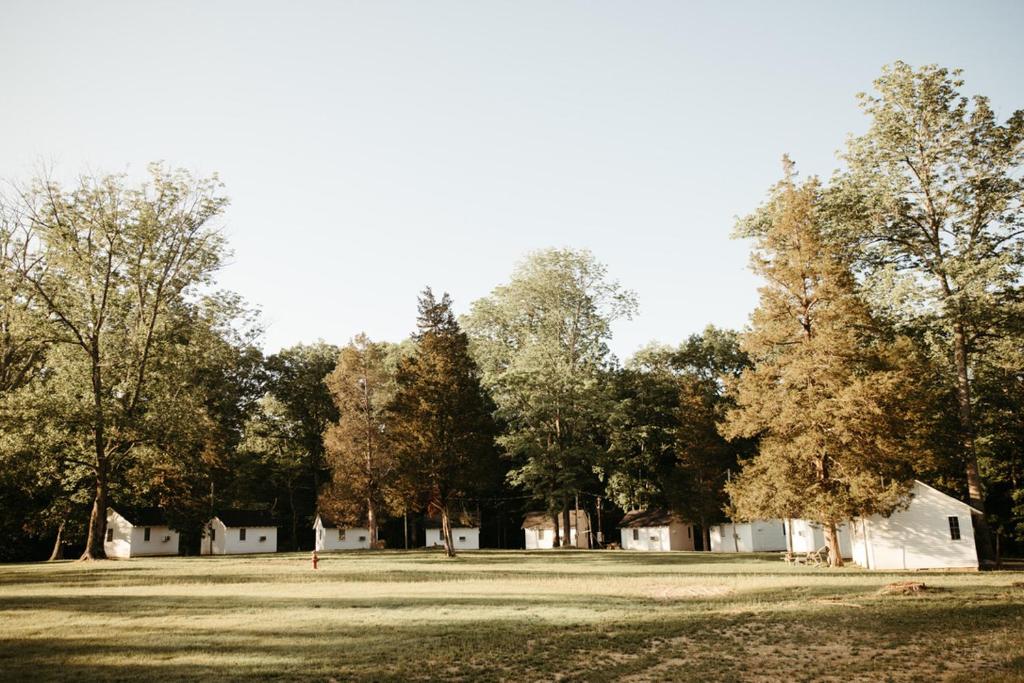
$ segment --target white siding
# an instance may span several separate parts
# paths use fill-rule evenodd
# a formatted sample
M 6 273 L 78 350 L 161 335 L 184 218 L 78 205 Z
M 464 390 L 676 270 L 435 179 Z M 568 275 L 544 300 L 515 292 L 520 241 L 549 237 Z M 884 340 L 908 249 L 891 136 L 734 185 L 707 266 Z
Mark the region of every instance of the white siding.
M 131 557 L 178 555 L 179 549 L 179 534 L 166 526 L 155 526 L 150 528 L 150 540 L 145 542 L 145 527 L 132 527 L 131 553 Z
M 712 552 L 753 552 L 753 542 L 751 526 L 747 523 L 724 523 L 711 527 L 710 531 Z
M 821 524 L 807 520 L 799 519 L 791 520 L 793 539 L 793 553 L 800 553 L 812 552 L 826 546 L 824 528 Z M 851 558 L 853 553 L 852 542 L 849 527 L 845 522 L 837 526 L 841 554 L 845 558 Z
M 204 534 L 201 545 L 201 554 L 206 555 L 214 555 L 225 554 L 225 548 L 226 526 L 218 519 L 214 517 L 204 530 Z
M 526 549 L 551 549 L 554 536 L 554 529 L 549 529 L 528 528 L 524 530 Z M 570 545 L 576 546 L 576 529 L 573 527 L 570 534 Z M 538 538 L 538 532 L 542 532 L 542 538 Z
M 786 550 L 787 543 L 785 533 L 785 524 L 780 520 L 760 520 L 750 523 L 751 531 L 751 545 L 754 552 L 769 552 Z
M 179 533 L 166 526 L 156 526 L 148 527 L 150 531 L 150 540 L 145 542 L 145 527 L 135 527 L 125 518 L 114 510 L 108 512 L 107 524 L 108 534 L 112 533 L 112 541 L 104 541 L 104 550 L 109 558 L 124 558 L 150 556 L 179 555 Z
M 628 550 L 653 551 L 694 550 L 693 530 L 691 525 L 679 522 L 675 522 L 670 525 L 653 527 L 642 527 L 622 528 L 620 532 L 622 548 Z
M 479 549 L 479 528 L 473 527 L 453 527 L 452 532 L 453 542 L 456 550 L 472 550 Z M 426 547 L 439 546 L 443 546 L 443 541 L 440 529 L 431 528 L 426 530 Z
M 345 529 L 324 527 L 321 519 L 318 515 L 314 523 L 315 541 L 315 547 L 318 552 L 327 551 L 357 549 L 370 549 L 369 528 L 349 528 Z
M 919 482 L 915 482 L 908 507 L 885 518 L 877 516 L 856 520 L 853 524 L 853 558 L 856 563 L 871 569 L 897 570 L 906 569 L 946 569 L 965 568 L 976 569 L 978 565 L 970 507 L 959 501 Z M 961 537 L 957 541 L 951 538 L 949 517 L 956 517 Z
M 743 523 L 724 523 L 710 527 L 711 550 L 715 552 L 766 552 L 786 550 L 786 539 L 784 529 L 784 525 L 781 520 L 760 520 L 755 522 Z
M 104 540 L 104 549 L 107 556 L 113 558 L 131 558 L 131 534 L 132 526 L 126 519 L 116 512 L 110 511 L 107 518 L 107 536 Z M 105 539 L 113 537 L 111 541 Z
M 273 553 L 277 552 L 277 527 L 246 527 L 246 540 L 241 540 L 241 528 L 235 527 L 226 527 L 218 518 L 214 518 L 205 531 L 201 550 L 202 554 L 240 554 Z M 213 538 L 211 543 L 211 529 Z

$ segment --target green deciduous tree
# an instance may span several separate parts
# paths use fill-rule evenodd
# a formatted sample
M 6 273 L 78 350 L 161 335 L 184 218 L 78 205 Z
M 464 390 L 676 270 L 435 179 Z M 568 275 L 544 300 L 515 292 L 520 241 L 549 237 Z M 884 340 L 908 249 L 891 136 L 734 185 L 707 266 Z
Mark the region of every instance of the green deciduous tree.
M 226 204 L 216 179 L 196 179 L 183 171 L 171 171 L 156 165 L 150 168 L 150 181 L 139 187 L 129 187 L 122 176 L 84 177 L 74 189 L 66 190 L 51 181 L 38 180 L 7 204 L 7 222 L 16 228 L 16 246 L 5 254 L 6 269 L 17 274 L 17 285 L 31 294 L 48 319 L 50 336 L 71 353 L 65 353 L 65 379 L 87 398 L 92 449 L 79 463 L 92 471 L 94 480 L 92 509 L 83 559 L 104 557 L 103 542 L 112 468 L 135 456 L 136 447 L 147 440 L 139 423 L 150 411 L 150 373 L 168 339 L 171 306 L 208 282 L 224 256 L 223 240 L 210 225 Z M 67 415 L 76 420 L 83 414 L 79 406 Z
M 901 364 L 901 355 L 908 353 L 909 343 L 879 341 L 875 324 L 860 297 L 845 254 L 824 238 L 820 185 L 814 179 L 798 186 L 791 163 L 786 159 L 786 178 L 774 189 L 767 204 L 739 225 L 740 234 L 754 239 L 753 270 L 765 280 L 750 331 L 743 335 L 743 349 L 755 363 L 734 384 L 736 408 L 728 412 L 722 432 L 729 437 L 759 437 L 759 450 L 728 487 L 734 514 L 742 519 L 799 516 L 823 523 L 833 565 L 842 565 L 836 525 L 859 514 L 888 514 L 899 504 L 912 477 L 912 464 L 918 453 L 910 426 L 913 419 L 913 376 Z
M 860 267 L 874 279 L 890 277 L 902 286 L 882 288 L 892 305 L 910 289 L 916 305 L 904 308 L 905 315 L 927 325 L 955 385 L 963 466 L 971 505 L 984 511 L 985 489 L 979 464 L 977 408 L 972 384 L 975 371 L 994 341 L 1007 336 L 1008 301 L 1019 288 L 1024 260 L 1024 111 L 1016 111 L 1001 125 L 987 98 L 962 96 L 960 72 L 927 65 L 917 70 L 896 61 L 875 82 L 876 94 L 861 94 L 861 106 L 872 119 L 868 133 L 851 139 L 845 155 L 850 171 L 838 178 L 833 201 L 846 220 L 835 224 L 840 238 L 856 244 Z M 979 548 L 983 557 L 992 556 L 984 514 L 975 518 Z
M 291 544 L 298 549 L 303 531 L 311 526 L 320 489 L 329 476 L 325 461 L 323 439 L 327 428 L 338 421 L 338 413 L 325 380 L 337 364 L 339 349 L 333 345 L 321 342 L 307 345 L 301 344 L 284 349 L 266 359 L 268 401 L 262 401 L 262 413 L 252 425 L 260 436 L 260 440 L 248 442 L 248 447 L 253 448 L 259 445 L 270 447 L 268 451 L 260 451 L 260 456 L 266 463 L 274 465 L 272 478 L 282 486 L 281 494 L 288 500 L 292 532 Z
M 638 352 L 616 376 L 616 406 L 609 421 L 610 445 L 606 462 L 609 496 L 624 509 L 652 506 L 668 507 L 700 525 L 704 533 L 706 549 L 708 526 L 721 518 L 726 502 L 724 487 L 729 470 L 736 470 L 739 458 L 751 452 L 752 439 L 727 440 L 718 432 L 718 425 L 733 402 L 724 389 L 726 380 L 737 377 L 750 363 L 740 348 L 737 333 L 708 326 L 703 333 L 692 335 L 677 347 L 652 346 Z
M 606 268 L 587 251 L 549 249 L 533 253 L 516 268 L 509 283 L 495 288 L 489 296 L 474 303 L 463 324 L 471 338 L 474 357 L 483 371 L 484 384 L 498 407 L 497 417 L 506 427 L 498 442 L 516 464 L 509 478 L 553 512 L 562 511 L 562 529 L 569 529 L 569 501 L 594 478 L 595 461 L 605 449 L 604 434 L 612 403 L 604 373 L 612 366 L 607 345 L 613 320 L 631 316 L 637 308 L 634 294 L 608 278 Z

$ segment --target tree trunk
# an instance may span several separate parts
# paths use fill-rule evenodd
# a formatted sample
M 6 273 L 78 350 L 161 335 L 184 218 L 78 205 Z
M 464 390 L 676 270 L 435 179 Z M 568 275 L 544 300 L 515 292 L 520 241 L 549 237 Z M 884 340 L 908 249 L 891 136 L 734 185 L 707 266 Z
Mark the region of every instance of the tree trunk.
M 844 566 L 842 555 L 840 548 L 838 530 L 834 521 L 830 521 L 825 524 L 824 529 L 825 538 L 829 551 L 829 567 L 840 567 Z
M 785 530 L 787 549 L 787 557 L 792 559 L 793 555 L 792 526 L 792 518 L 785 518 Z
M 370 545 L 371 549 L 376 547 L 378 531 L 376 517 L 372 500 L 367 499 L 367 521 Z
M 570 511 L 568 501 L 564 499 L 563 504 L 562 515 L 564 532 L 563 536 L 562 547 L 569 547 L 573 545 L 572 532 L 573 526 L 570 519 Z M 578 523 L 578 519 L 576 523 L 577 537 L 577 541 L 579 536 Z
M 983 483 L 980 475 L 974 437 L 974 424 L 966 336 L 963 324 L 958 321 L 954 326 L 954 359 L 957 375 L 957 392 L 959 419 L 968 492 L 970 504 L 982 513 L 972 513 L 975 536 L 976 548 L 980 559 L 985 563 L 991 562 L 993 558 L 991 535 L 985 516 L 985 495 Z
M 552 515 L 553 525 L 553 534 L 552 547 L 555 548 L 560 547 L 561 543 L 560 534 L 560 525 L 559 518 L 557 512 Z
M 442 534 L 444 542 L 446 556 L 450 558 L 456 556 L 453 541 L 448 509 L 447 505 L 443 505 L 441 509 Z
M 91 511 L 85 548 L 80 560 L 91 560 L 106 559 L 104 544 L 106 529 L 106 512 L 108 505 L 107 463 L 105 459 L 100 464 L 96 475 L 94 499 L 94 503 Z
M 105 420 L 102 403 L 103 389 L 98 336 L 93 336 L 90 353 L 91 363 L 91 377 L 94 406 L 93 423 L 94 448 L 96 460 L 96 472 L 94 502 L 90 517 L 85 548 L 80 560 L 106 559 L 104 544 L 106 529 L 106 514 L 108 503 L 108 466 L 105 431 Z
M 582 536 L 581 530 L 581 519 L 579 503 L 579 495 L 577 494 L 575 498 L 575 514 L 577 533 L 575 548 L 579 548 L 584 547 L 589 549 L 589 538 L 590 530 L 588 524 L 586 531 L 586 536 Z
M 58 528 L 56 537 L 52 552 L 47 561 L 53 561 L 63 559 L 62 535 L 65 525 L 65 521 L 62 520 Z
M 291 517 L 291 524 L 292 546 L 294 551 L 299 550 L 298 533 L 297 515 L 295 506 L 293 484 L 289 482 L 288 490 L 289 502 Z

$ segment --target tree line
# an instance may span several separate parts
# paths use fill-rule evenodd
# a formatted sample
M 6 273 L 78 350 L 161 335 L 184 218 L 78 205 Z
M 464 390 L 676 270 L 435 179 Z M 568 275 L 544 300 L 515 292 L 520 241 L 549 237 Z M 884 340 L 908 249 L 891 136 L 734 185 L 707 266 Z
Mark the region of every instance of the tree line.
M 708 328 L 675 346 L 649 345 L 622 363 L 609 350 L 613 324 L 637 314 L 637 298 L 586 250 L 548 249 L 528 254 L 506 281 L 457 317 L 449 294 L 422 291 L 414 331 L 397 344 L 357 336 L 341 347 L 321 342 L 263 355 L 257 313 L 236 295 L 217 289 L 215 274 L 230 252 L 216 224 L 228 204 L 220 182 L 154 164 L 141 186 L 121 176 L 83 177 L 69 188 L 43 177 L 5 192 L 0 217 L 0 555 L 18 559 L 80 545 L 82 558 L 101 558 L 107 506 L 160 504 L 193 550 L 211 513 L 223 506 L 271 506 L 281 524 L 284 547 L 309 548 L 311 518 L 319 510 L 350 525 L 365 525 L 376 542 L 392 519 L 437 516 L 450 554 L 452 522 L 469 512 L 545 510 L 554 521 L 556 546 L 569 538 L 570 509 L 671 507 L 704 531 L 721 519 L 806 518 L 821 523 L 838 564 L 837 525 L 854 516 L 893 511 L 915 477 L 962 495 L 982 513 L 974 518 L 980 554 L 987 559 L 1024 542 L 1024 302 L 1021 289 L 1024 264 L 1024 111 L 1000 121 L 985 97 L 965 97 L 959 72 L 897 63 L 885 68 L 872 93 L 859 96 L 870 126 L 843 151 L 844 168 L 828 179 L 801 179 L 789 158 L 763 206 L 737 223 L 736 236 L 752 243 L 752 268 L 763 279 L 758 306 L 743 332 Z

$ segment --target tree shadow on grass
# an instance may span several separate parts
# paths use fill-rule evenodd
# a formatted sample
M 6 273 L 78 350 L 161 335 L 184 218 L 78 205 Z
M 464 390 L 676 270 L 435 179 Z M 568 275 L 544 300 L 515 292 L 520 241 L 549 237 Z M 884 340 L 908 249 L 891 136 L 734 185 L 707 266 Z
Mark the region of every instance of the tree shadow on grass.
M 781 613 L 719 613 L 633 614 L 603 623 L 554 625 L 527 620 L 481 619 L 443 624 L 382 624 L 378 627 L 339 623 L 289 626 L 286 621 L 264 628 L 248 628 L 243 614 L 235 627 L 196 629 L 181 621 L 158 628 L 137 628 L 111 620 L 94 632 L 44 633 L 6 638 L 0 644 L 0 676 L 5 680 L 238 680 L 242 679 L 321 680 L 432 680 L 457 677 L 466 680 L 550 679 L 559 675 L 582 680 L 613 680 L 661 666 L 662 678 L 685 680 L 750 680 L 799 671 L 804 678 L 839 675 L 881 680 L 891 672 L 909 672 L 921 680 L 951 673 L 944 661 L 964 655 L 962 648 L 987 648 L 995 634 L 1017 633 L 1016 646 L 1024 645 L 1024 636 L 1017 627 L 1024 616 L 1024 604 L 949 605 L 899 600 L 837 615 L 834 610 L 808 605 L 806 610 Z M 1024 658 L 1009 656 L 981 667 L 974 680 L 982 680 L 1002 672 L 1023 673 Z

